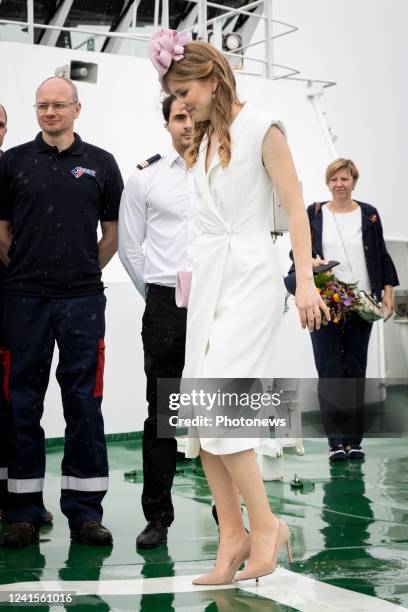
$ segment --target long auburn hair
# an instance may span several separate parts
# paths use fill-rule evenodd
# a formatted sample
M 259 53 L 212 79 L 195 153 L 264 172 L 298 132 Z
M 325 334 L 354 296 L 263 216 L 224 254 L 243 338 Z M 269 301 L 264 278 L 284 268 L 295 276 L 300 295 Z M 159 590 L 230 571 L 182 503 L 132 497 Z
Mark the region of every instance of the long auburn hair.
M 237 97 L 235 79 L 231 68 L 225 56 L 209 43 L 201 41 L 194 41 L 184 46 L 184 58 L 177 62 L 173 61 L 162 81 L 162 87 L 166 93 L 170 93 L 168 86 L 168 78 L 180 82 L 184 82 L 192 80 L 206 80 L 216 76 L 218 85 L 214 95 L 212 121 L 208 120 L 194 123 L 194 136 L 193 143 L 187 153 L 186 158 L 187 166 L 192 167 L 197 161 L 200 145 L 205 134 L 211 126 L 218 133 L 219 145 L 218 153 L 223 168 L 227 166 L 231 159 L 231 141 L 229 129 L 232 121 L 232 103 L 241 104 Z

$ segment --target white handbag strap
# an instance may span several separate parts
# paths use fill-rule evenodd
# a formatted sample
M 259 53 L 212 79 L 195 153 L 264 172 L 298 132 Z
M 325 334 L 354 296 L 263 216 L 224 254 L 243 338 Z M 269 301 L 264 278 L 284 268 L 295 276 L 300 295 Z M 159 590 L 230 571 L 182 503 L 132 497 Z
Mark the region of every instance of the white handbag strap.
M 345 254 L 346 260 L 351 273 L 353 279 L 356 279 L 355 278 L 351 264 L 343 238 L 337 220 L 336 215 L 333 211 L 329 211 L 332 213 L 335 225 L 342 245 L 343 250 Z
M 353 273 L 353 272 L 350 260 L 348 256 L 347 250 L 337 221 L 335 213 L 332 211 L 329 212 L 333 212 L 332 213 L 335 225 L 345 254 L 347 263 L 353 278 L 357 282 Z M 377 301 L 373 299 L 373 297 L 369 295 L 365 292 L 365 291 L 361 290 L 359 291 L 360 295 L 363 294 L 377 306 L 378 306 Z

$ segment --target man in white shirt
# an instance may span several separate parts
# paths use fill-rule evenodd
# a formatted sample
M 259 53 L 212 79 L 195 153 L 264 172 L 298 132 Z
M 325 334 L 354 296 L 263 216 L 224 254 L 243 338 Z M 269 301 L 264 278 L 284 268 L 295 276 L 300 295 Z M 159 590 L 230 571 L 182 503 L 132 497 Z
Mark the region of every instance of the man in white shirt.
M 193 140 L 193 124 L 183 104 L 173 96 L 167 96 L 162 105 L 165 126 L 172 138 L 172 145 L 163 157 L 157 155 L 140 164 L 125 186 L 121 202 L 119 220 L 119 256 L 133 283 L 146 302 L 142 323 L 142 334 L 147 382 L 148 418 L 144 422 L 143 447 L 144 485 L 142 496 L 143 511 L 148 523 L 145 529 L 137 536 L 136 545 L 141 548 L 154 548 L 166 541 L 168 528 L 174 519 L 174 512 L 171 498 L 171 488 L 175 472 L 177 448 L 176 439 L 157 438 L 157 378 L 181 378 L 184 362 L 186 323 L 186 308 L 177 308 L 175 301 L 176 272 L 191 268 L 192 250 L 193 244 L 200 231 L 193 178 L 187 171 L 184 156 Z

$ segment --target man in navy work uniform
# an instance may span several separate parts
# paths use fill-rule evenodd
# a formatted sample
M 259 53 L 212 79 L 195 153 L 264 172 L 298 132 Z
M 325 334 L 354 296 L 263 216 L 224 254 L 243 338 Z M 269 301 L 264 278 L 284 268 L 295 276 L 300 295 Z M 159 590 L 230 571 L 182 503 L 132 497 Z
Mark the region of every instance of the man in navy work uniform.
M 5 328 L 5 344 L 8 354 L 8 368 L 4 384 L 9 403 L 11 431 L 8 465 L 9 519 L 10 529 L 0 541 L 2 547 L 23 547 L 37 541 L 42 518 L 45 460 L 44 433 L 40 424 L 55 342 L 59 349 L 59 362 L 56 375 L 60 385 L 66 426 L 61 488 L 61 509 L 68 519 L 72 540 L 92 545 L 106 545 L 112 542 L 111 532 L 102 525 L 102 501 L 108 487 L 108 464 L 101 409 L 104 359 L 105 307 L 101 270 L 113 256 L 117 247 L 117 218 L 123 183 L 118 167 L 112 155 L 101 149 L 83 142 L 72 129 L 81 109 L 76 88 L 71 81 L 54 77 L 42 82 L 36 93 L 37 120 L 42 130 L 33 141 L 8 150 L 0 161 L 0 256 L 8 268 L 4 286 Z M 97 228 L 100 221 L 103 237 L 97 242 Z
M 4 383 L 6 371 L 8 367 L 8 353 L 5 348 L 4 343 L 3 312 L 3 300 L 2 289 L 6 274 L 7 267 L 0 261 L 0 377 L 0 475 L 0 519 L 7 519 L 8 494 L 7 493 L 7 455 L 10 430 L 8 417 L 9 413 L 5 395 Z M 2 146 L 7 129 L 7 114 L 4 106 L 0 104 L 0 147 Z M 53 519 L 52 513 L 43 508 L 43 523 L 51 523 Z M 2 154 L 1 147 L 0 150 L 0 158 Z
M 148 416 L 144 423 L 143 442 L 143 459 L 144 481 L 142 497 L 143 512 L 148 523 L 135 542 L 139 548 L 154 548 L 166 541 L 168 528 L 174 519 L 171 491 L 176 465 L 177 444 L 175 439 L 157 438 L 157 378 L 180 378 L 184 367 L 186 323 L 186 308 L 177 308 L 175 301 L 176 272 L 189 269 L 192 258 L 192 246 L 200 231 L 194 183 L 191 174 L 187 173 L 184 156 L 193 139 L 193 128 L 191 119 L 184 107 L 173 95 L 163 100 L 163 114 L 166 127 L 172 138 L 172 145 L 163 157 L 157 155 L 141 163 L 127 183 L 122 196 L 119 221 L 119 256 L 136 288 L 146 301 L 142 324 L 142 336 L 144 351 L 144 365 L 147 381 L 146 397 L 148 404 Z

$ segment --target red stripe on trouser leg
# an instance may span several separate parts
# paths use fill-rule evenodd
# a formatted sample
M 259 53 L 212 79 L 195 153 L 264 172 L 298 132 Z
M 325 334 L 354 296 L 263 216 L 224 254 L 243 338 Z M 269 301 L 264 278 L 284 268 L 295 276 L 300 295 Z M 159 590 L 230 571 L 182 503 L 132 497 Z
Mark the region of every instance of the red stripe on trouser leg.
M 104 339 L 99 339 L 98 344 L 98 355 L 96 375 L 95 385 L 93 393 L 93 397 L 102 397 L 103 393 L 103 378 L 104 374 L 105 352 L 105 344 Z
M 7 402 L 9 399 L 9 385 L 10 371 L 11 355 L 10 351 L 9 351 L 4 348 L 0 348 L 0 362 L 2 367 L 3 377 L 2 383 L 4 396 Z

